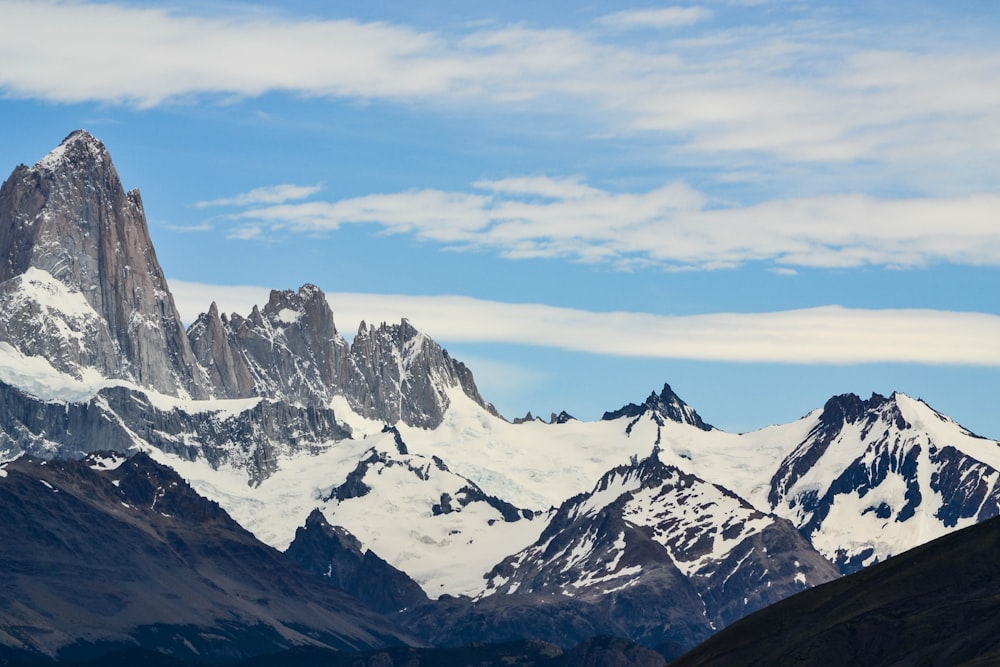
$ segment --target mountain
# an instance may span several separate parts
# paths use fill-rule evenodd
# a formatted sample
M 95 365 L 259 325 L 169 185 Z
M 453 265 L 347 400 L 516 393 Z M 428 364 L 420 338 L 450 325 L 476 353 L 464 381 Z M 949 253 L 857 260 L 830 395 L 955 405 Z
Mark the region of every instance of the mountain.
M 850 394 L 832 398 L 812 420 L 809 432 L 782 461 L 772 477 L 767 500 L 774 511 L 789 518 L 816 547 L 848 574 L 953 530 L 997 515 L 1000 507 L 1000 444 L 974 435 L 920 401 L 896 392 L 887 398 L 876 394 L 866 401 Z
M 1000 663 L 1000 635 L 996 634 L 1000 602 L 1000 562 L 995 555 L 1000 551 L 1000 519 L 993 519 L 965 528 L 838 580 L 806 591 L 761 611 L 726 628 L 671 665 L 681 667 L 720 665 L 868 665 L 874 667 L 893 665 L 987 665 Z
M 324 294 L 312 284 L 297 291 L 274 291 L 263 309 L 254 308 L 248 316 L 223 317 L 214 305 L 185 332 L 155 254 L 138 190 L 125 192 L 106 146 L 90 134 L 79 129 L 33 166 L 19 165 L 0 189 L 0 339 L 24 357 L 44 358 L 56 371 L 89 383 L 123 380 L 168 396 L 199 399 L 261 397 L 323 406 L 339 394 L 360 414 L 392 423 L 400 421 L 433 428 L 447 407 L 447 387 L 456 386 L 488 410 L 468 369 L 404 320 L 399 326 L 362 327 L 351 346 L 338 334 Z
M 174 472 L 141 453 L 127 458 L 111 453 L 75 460 L 42 461 L 25 457 L 5 464 L 0 472 L 0 559 L 4 584 L 0 602 L 0 641 L 5 646 L 47 656 L 84 657 L 120 646 L 138 646 L 202 660 L 228 660 L 303 644 L 353 651 L 414 642 L 385 619 L 318 577 L 307 574 L 278 552 L 260 542 L 228 516 L 217 504 L 202 498 Z
M 193 357 L 190 346 L 151 243 L 139 191 L 125 192 L 105 145 L 85 131 L 76 131 L 32 167 L 19 165 L 0 188 L 0 337 L 25 355 L 45 357 L 55 368 L 79 379 L 88 370 L 109 378 L 126 379 L 171 396 L 205 397 L 211 392 Z
M 428 602 L 428 597 L 416 582 L 403 572 L 391 566 L 371 550 L 362 550 L 361 542 L 342 527 L 330 525 L 319 510 L 315 509 L 308 517 L 304 526 L 297 529 L 295 537 L 285 552 L 288 557 L 306 570 L 327 578 L 339 589 L 352 595 L 380 613 L 396 612 L 409 607 Z
M 648 415 L 662 427 L 665 420 L 692 425 L 704 431 L 711 431 L 714 427 L 705 423 L 695 410 L 685 403 L 671 388 L 668 384 L 664 384 L 659 396 L 653 391 L 643 404 L 631 403 L 618 410 L 605 412 L 602 419 L 608 421 L 619 419 L 624 417 L 632 420 L 625 431 L 630 432 L 632 426 L 644 415 Z
M 305 285 L 296 292 L 273 290 L 263 308 L 254 307 L 248 316 L 220 314 L 214 302 L 207 313 L 200 315 L 188 331 L 194 353 L 221 394 L 229 398 L 263 397 L 326 406 L 335 396 L 343 396 L 354 413 L 389 423 L 402 422 L 420 427 L 437 426 L 449 404 L 448 389 L 455 386 L 486 410 L 495 414 L 495 409 L 481 398 L 469 369 L 451 357 L 443 348 L 404 319 L 399 325 L 367 326 L 363 321 L 351 345 L 336 330 L 333 313 L 322 290 L 313 285 Z
M 795 421 L 737 435 L 713 428 L 668 385 L 589 423 L 560 412 L 547 422 L 531 418 L 508 423 L 479 393 L 470 370 L 404 317 L 396 324 L 361 324 L 351 343 L 340 334 L 326 295 L 315 285 L 273 292 L 247 314 L 223 313 L 214 303 L 184 332 L 152 246 L 138 192 L 125 193 L 104 144 L 79 130 L 32 167 L 19 166 L 0 189 L 0 454 L 24 504 L 40 493 L 51 522 L 64 522 L 63 543 L 83 543 L 89 523 L 107 525 L 107 538 L 140 544 L 141 534 L 113 535 L 120 505 L 114 471 L 95 471 L 87 491 L 101 506 L 54 505 L 47 486 L 21 480 L 20 466 L 83 471 L 94 452 L 140 453 L 142 466 L 170 469 L 267 549 L 264 560 L 299 581 L 341 590 L 344 611 L 371 605 L 392 618 L 386 628 L 399 623 L 422 642 L 438 646 L 537 639 L 566 651 L 601 634 L 632 639 L 674 656 L 756 609 L 998 514 L 999 443 L 975 436 L 923 403 L 900 393 L 863 400 L 847 393 Z M 141 581 L 144 568 L 168 581 L 203 561 L 183 561 L 155 546 L 135 547 L 150 557 L 122 571 L 102 570 L 108 580 Z M 192 627 L 206 629 L 229 587 L 203 576 L 217 596 L 195 610 L 163 606 L 163 623 L 174 628 L 188 612 Z M 14 634 L 0 643 L 57 652 L 74 635 L 71 627 L 39 643 Z M 59 617 L 63 601 L 51 591 L 28 599 L 32 623 L 48 614 Z M 250 604 L 239 623 L 263 623 L 283 638 L 260 647 L 284 646 L 283 621 Z M 106 627 L 111 643 L 134 640 L 135 627 L 115 620 Z M 185 518 L 189 556 L 212 552 L 195 539 L 198 516 Z M 138 532 L 171 544 L 154 511 Z M 336 607 L 317 616 L 317 623 L 340 629 Z M 82 613 L 79 631 L 94 637 L 96 618 Z
M 601 602 L 613 610 L 611 615 L 624 614 L 621 625 L 630 629 L 626 636 L 653 646 L 670 641 L 683 646 L 688 636 L 672 636 L 679 618 L 703 618 L 710 629 L 723 626 L 753 611 L 814 585 L 835 579 L 839 573 L 784 519 L 762 513 L 731 492 L 661 462 L 656 451 L 648 458 L 607 472 L 591 492 L 566 500 L 534 544 L 503 561 L 488 574 L 487 594 L 501 596 L 524 594 L 556 595 Z M 669 607 L 642 605 L 638 600 L 671 599 Z

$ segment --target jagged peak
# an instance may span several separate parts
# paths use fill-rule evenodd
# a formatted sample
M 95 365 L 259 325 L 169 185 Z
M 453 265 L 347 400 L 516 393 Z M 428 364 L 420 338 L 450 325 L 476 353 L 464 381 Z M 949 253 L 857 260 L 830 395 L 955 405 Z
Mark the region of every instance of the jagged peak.
M 110 155 L 103 142 L 98 139 L 86 130 L 78 129 L 71 133 L 56 147 L 38 161 L 33 167 L 38 170 L 54 171 L 68 164 L 78 164 L 81 160 L 111 163 Z
M 419 329 L 406 317 L 402 317 L 399 323 L 390 323 L 383 321 L 377 325 L 373 323 L 369 324 L 365 320 L 361 320 L 358 329 L 358 335 L 389 334 L 402 340 L 406 340 L 421 335 L 426 335 Z
M 513 419 L 511 423 L 516 425 L 521 424 L 527 423 L 535 421 L 541 421 L 541 419 L 534 416 L 530 410 L 522 417 L 517 417 Z
M 268 312 L 286 307 L 295 307 L 300 308 L 307 304 L 318 302 L 326 303 L 326 297 L 323 291 L 316 285 L 309 283 L 304 283 L 297 291 L 293 290 L 270 290 L 269 299 L 265 307 L 265 312 Z
M 567 412 L 568 411 L 563 410 L 558 413 L 551 413 L 549 424 L 563 424 L 567 423 L 571 421 L 576 421 L 575 417 Z
M 692 425 L 702 430 L 711 431 L 714 427 L 704 422 L 698 413 L 684 402 L 672 389 L 669 384 L 665 383 L 659 395 L 654 390 L 642 404 L 631 403 L 615 411 L 605 412 L 602 419 L 606 421 L 624 417 L 635 418 L 651 412 L 658 417 L 681 423 Z
M 890 403 L 895 404 L 897 397 L 896 391 L 888 398 L 880 394 L 873 392 L 870 398 L 866 400 L 860 398 L 857 394 L 851 393 L 842 394 L 831 397 L 824 405 L 820 419 L 822 423 L 829 425 L 837 425 L 847 423 L 856 423 L 872 412 Z
M 329 524 L 325 516 L 319 508 L 314 508 L 308 516 L 304 525 L 308 528 L 313 526 L 320 527 L 328 527 Z

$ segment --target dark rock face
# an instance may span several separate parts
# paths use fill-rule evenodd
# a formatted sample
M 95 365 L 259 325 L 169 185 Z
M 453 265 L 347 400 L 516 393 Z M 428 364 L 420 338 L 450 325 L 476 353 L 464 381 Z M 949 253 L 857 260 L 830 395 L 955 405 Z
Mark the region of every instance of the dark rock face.
M 696 411 L 685 403 L 671 388 L 669 384 L 665 384 L 660 394 L 652 392 L 642 405 L 631 403 L 618 410 L 604 413 L 602 420 L 612 420 L 627 416 L 636 420 L 642 416 L 648 414 L 662 426 L 664 419 L 681 423 L 689 424 L 706 431 L 711 431 L 713 427 L 703 421 Z M 632 421 L 629 425 L 629 429 L 636 422 Z
M 369 550 L 362 551 L 360 542 L 344 528 L 330 525 L 319 510 L 313 510 L 303 527 L 297 529 L 295 537 L 284 554 L 305 569 L 328 579 L 333 585 L 357 598 L 376 611 L 386 614 L 394 613 L 411 606 L 428 603 L 428 598 L 419 585 L 403 572 L 393 567 Z
M 310 575 L 236 524 L 217 504 L 194 493 L 176 473 L 140 453 L 128 459 L 105 452 L 80 461 L 41 461 L 25 458 L 5 464 L 0 483 L 0 553 L 4 565 L 0 598 L 0 636 L 4 645 L 44 655 L 85 654 L 85 646 L 137 646 L 201 660 L 230 660 L 304 644 L 354 650 L 404 643 L 405 639 L 391 623 L 321 579 Z
M 215 467 L 227 463 L 247 471 L 249 483 L 258 483 L 274 472 L 278 455 L 299 451 L 319 451 L 324 443 L 349 437 L 351 432 L 337 420 L 332 410 L 264 400 L 232 414 L 207 411 L 190 413 L 179 410 L 162 410 L 151 404 L 143 393 L 122 387 L 107 387 L 86 403 L 62 403 L 42 401 L 0 381 L 0 401 L 6 408 L 0 416 L 0 451 L 6 459 L 22 453 L 43 458 L 74 458 L 99 450 L 129 451 L 137 445 L 151 446 L 190 460 L 201 457 Z
M 630 593 L 597 599 L 583 600 L 543 594 L 499 596 L 473 601 L 463 598 L 441 599 L 431 604 L 406 611 L 397 618 L 406 628 L 432 644 L 444 647 L 455 647 L 473 644 L 500 643 L 522 640 L 542 641 L 568 649 L 599 636 L 622 636 L 630 631 L 630 623 L 643 622 L 644 635 L 669 657 L 674 657 L 709 636 L 713 630 L 704 619 L 676 613 L 672 621 L 664 622 L 662 611 L 665 601 L 673 602 L 671 585 L 669 580 L 638 588 Z M 643 650 L 644 659 L 653 657 Z
M 30 314 L 54 317 L 52 310 L 33 313 L 27 304 L 5 317 L 5 339 L 27 354 L 42 354 L 63 370 L 74 372 L 74 366 L 92 366 L 108 377 L 128 379 L 170 395 L 208 396 L 210 388 L 198 369 L 152 246 L 138 190 L 126 193 L 104 145 L 85 131 L 77 131 L 32 167 L 18 166 L 0 189 L 0 291 L 9 301 L 16 286 L 9 281 L 37 279 L 42 271 L 59 283 L 75 303 L 86 302 L 97 317 L 88 317 L 78 309 L 68 314 L 77 341 L 68 341 L 52 334 L 33 340 L 15 325 Z
M 791 523 L 781 518 L 743 541 L 705 575 L 696 578 L 696 584 L 707 608 L 711 609 L 719 627 L 724 627 L 754 612 L 816 585 L 832 581 L 840 576 L 838 569 L 815 550 Z

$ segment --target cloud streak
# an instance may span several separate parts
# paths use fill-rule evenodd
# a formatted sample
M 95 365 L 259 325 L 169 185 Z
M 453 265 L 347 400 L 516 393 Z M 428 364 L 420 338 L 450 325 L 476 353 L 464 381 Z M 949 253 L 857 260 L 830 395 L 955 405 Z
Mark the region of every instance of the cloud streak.
M 701 24 L 711 11 L 697 6 L 626 11 L 601 17 L 588 29 L 533 28 L 505 25 L 471 29 L 459 34 L 432 32 L 386 22 L 299 19 L 265 13 L 200 16 L 112 3 L 0 0 L 0 90 L 10 97 L 74 103 L 87 101 L 147 107 L 206 98 L 227 99 L 281 93 L 336 99 L 417 102 L 427 105 L 483 105 L 581 116 L 613 133 L 664 132 L 674 144 L 699 154 L 728 153 L 766 154 L 790 162 L 929 159 L 973 154 L 995 156 L 1000 150 L 1000 137 L 992 130 L 1000 119 L 1000 49 L 958 46 L 936 47 L 925 33 L 891 42 L 889 32 L 866 38 L 861 31 L 819 19 L 726 29 Z M 685 38 L 623 40 L 619 28 L 687 25 Z
M 416 296 L 332 293 L 327 295 L 340 326 L 361 322 L 399 321 L 402 315 L 442 343 L 495 343 L 540 346 L 595 354 L 631 357 L 767 363 L 826 364 L 901 363 L 1000 366 L 1000 315 L 917 309 L 868 310 L 830 306 L 769 313 L 722 313 L 682 316 L 629 312 L 596 312 L 537 304 L 514 304 L 456 296 Z M 255 287 L 226 287 L 171 280 L 171 287 L 183 318 L 190 322 L 214 299 L 223 310 L 247 314 L 254 304 L 266 303 L 269 290 Z
M 278 185 L 256 188 L 248 192 L 239 194 L 235 196 L 207 201 L 201 201 L 194 204 L 197 208 L 220 207 L 242 207 L 254 205 L 271 204 L 275 205 L 283 203 L 307 198 L 323 189 L 320 184 L 304 186 L 289 184 Z
M 625 29 L 650 28 L 667 28 L 691 25 L 707 19 L 713 14 L 706 8 L 697 6 L 681 7 L 677 6 L 646 10 L 627 10 L 606 15 L 601 18 L 599 22 L 615 27 Z
M 871 266 L 920 267 L 940 263 L 986 266 L 1000 266 L 1000 195 L 986 194 L 936 198 L 883 199 L 859 194 L 776 200 L 745 207 L 713 208 L 705 195 L 679 182 L 641 193 L 616 193 L 592 187 L 579 180 L 525 177 L 478 181 L 470 193 L 427 190 L 367 196 L 331 202 L 311 202 L 254 208 L 235 215 L 240 229 L 320 233 L 334 231 L 348 224 L 374 224 L 389 233 L 408 234 L 455 249 L 487 249 L 509 258 L 546 258 L 608 263 L 622 267 L 653 265 L 675 270 L 735 268 L 750 262 L 766 262 L 777 268 L 811 267 L 838 268 Z

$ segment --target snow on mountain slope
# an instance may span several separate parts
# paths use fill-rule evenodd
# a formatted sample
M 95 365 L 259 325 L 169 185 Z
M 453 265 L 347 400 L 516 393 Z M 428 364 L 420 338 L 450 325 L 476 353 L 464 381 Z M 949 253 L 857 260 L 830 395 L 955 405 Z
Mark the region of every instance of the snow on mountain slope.
M 591 492 L 566 500 L 535 543 L 501 563 L 489 573 L 488 595 L 545 594 L 592 599 L 650 585 L 654 581 L 663 586 L 664 577 L 673 578 L 672 589 L 682 590 L 678 576 L 699 592 L 707 618 L 723 624 L 802 589 L 837 578 L 837 570 L 813 549 L 786 520 L 757 510 L 731 492 L 660 461 L 655 451 L 649 458 L 613 469 L 603 476 Z
M 398 425 L 412 451 L 442 457 L 452 469 L 474 481 L 485 490 L 522 507 L 542 509 L 558 506 L 566 499 L 591 487 L 611 468 L 648 455 L 657 446 L 662 461 L 721 485 L 754 503 L 757 508 L 769 511 L 767 497 L 770 477 L 782 459 L 805 435 L 811 425 L 808 417 L 788 425 L 770 427 L 746 434 L 735 434 L 663 418 L 661 414 L 649 411 L 589 423 L 575 420 L 552 424 L 534 420 L 513 424 L 489 414 L 457 392 L 450 393 L 450 408 L 438 429 L 428 430 Z M 357 430 L 372 429 L 339 408 L 337 413 Z
M 232 516 L 265 543 L 284 550 L 314 508 L 319 507 L 331 524 L 345 527 L 367 548 L 415 579 L 432 598 L 445 594 L 477 594 L 485 584 L 483 574 L 502 558 L 535 540 L 544 526 L 544 519 L 483 492 L 471 481 L 450 471 L 440 458 L 409 453 L 407 445 L 394 429 L 360 438 L 327 442 L 322 451 L 280 457 L 275 473 L 255 485 L 249 485 L 245 471 L 226 465 L 215 470 L 202 459 L 191 461 L 150 449 L 150 456 L 178 470 L 198 492 L 220 503 Z
M 491 415 L 456 391 L 449 393 L 450 406 L 441 425 L 433 430 L 398 426 L 411 451 L 426 456 L 439 456 L 457 473 L 472 480 L 488 493 L 501 497 L 518 506 L 543 510 L 557 506 L 568 497 L 590 487 L 610 467 L 627 461 L 638 452 L 648 453 L 653 445 L 640 437 L 631 442 L 623 436 L 620 425 L 612 423 L 571 421 L 557 424 L 548 424 L 536 421 L 514 424 Z
M 738 443 L 739 436 L 715 430 L 705 431 L 692 424 L 656 419 L 652 415 L 626 416 L 594 422 L 584 422 L 573 419 L 551 423 L 534 420 L 511 423 L 490 414 L 455 390 L 449 392 L 450 406 L 440 426 L 432 431 L 398 425 L 411 450 L 428 456 L 437 455 L 444 459 L 452 469 L 474 481 L 489 493 L 502 497 L 519 506 L 545 509 L 558 506 L 567 498 L 591 487 L 610 468 L 629 462 L 634 457 L 646 457 L 659 442 L 664 460 L 682 462 L 691 457 L 693 452 L 711 451 L 720 453 L 716 460 L 706 461 L 706 467 L 722 461 L 735 469 L 740 465 L 722 454 L 728 445 Z M 350 417 L 344 419 L 353 424 Z
M 104 372 L 119 376 L 125 375 L 120 351 L 104 320 L 93 308 L 80 291 L 69 287 L 54 278 L 47 271 L 31 266 L 23 273 L 0 284 L 0 339 L 23 356 L 41 359 L 49 366 L 78 380 Z
M 811 539 L 818 549 L 848 573 L 968 525 L 996 515 L 1000 506 L 1000 443 L 977 437 L 916 399 L 897 393 L 887 398 L 876 394 L 865 402 L 852 394 L 832 398 L 813 418 L 810 431 L 780 464 L 772 478 L 768 499 L 776 512 L 788 517 Z

